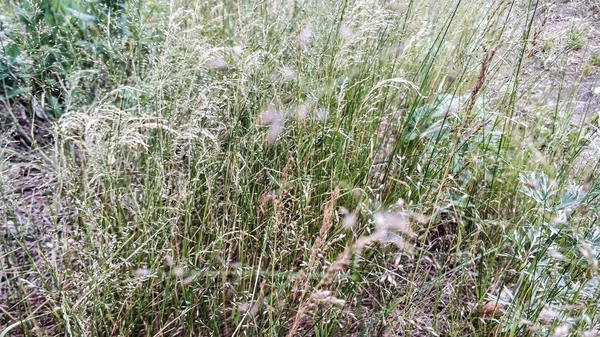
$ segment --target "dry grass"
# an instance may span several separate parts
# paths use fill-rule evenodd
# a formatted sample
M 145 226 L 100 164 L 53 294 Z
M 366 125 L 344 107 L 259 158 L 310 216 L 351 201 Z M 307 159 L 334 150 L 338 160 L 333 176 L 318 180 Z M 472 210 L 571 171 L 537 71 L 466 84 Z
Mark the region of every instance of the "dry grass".
M 598 329 L 598 194 L 598 163 L 574 165 L 596 139 L 597 120 L 570 127 L 571 109 L 538 109 L 534 115 L 520 112 L 535 96 L 526 76 L 538 42 L 543 3 L 488 1 L 458 1 L 359 1 L 295 3 L 274 1 L 242 3 L 149 2 L 156 12 L 140 14 L 140 45 L 120 50 L 132 62 L 125 76 L 103 60 L 68 79 L 71 100 L 54 124 L 52 150 L 32 147 L 23 162 L 29 173 L 36 162 L 39 170 L 25 176 L 16 170 L 23 152 L 4 142 L 1 172 L 3 239 L 1 254 L 3 266 L 0 334 L 97 336 L 104 335 L 184 336 L 213 335 L 341 336 L 346 335 L 478 335 L 519 336 L 537 333 L 557 337 L 581 332 L 587 336 Z M 86 82 L 108 67 L 106 88 L 99 85 L 91 102 L 80 98 Z M 142 34 L 158 30 L 162 36 L 153 41 Z M 44 235 L 28 236 L 25 228 Z

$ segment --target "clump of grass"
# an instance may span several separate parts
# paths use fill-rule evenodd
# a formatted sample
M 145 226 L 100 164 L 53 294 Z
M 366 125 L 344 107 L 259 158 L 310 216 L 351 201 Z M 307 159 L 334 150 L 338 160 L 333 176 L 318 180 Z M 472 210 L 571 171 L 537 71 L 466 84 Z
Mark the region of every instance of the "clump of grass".
M 566 49 L 569 50 L 578 50 L 584 47 L 587 42 L 587 40 L 584 34 L 579 28 L 573 27 L 567 32 L 567 36 Z
M 591 59 L 590 60 L 590 64 L 595 67 L 600 67 L 600 54 L 597 53 L 597 54 L 592 55 Z
M 16 273 L 2 282 L 11 290 L 6 311 L 14 312 L 5 329 L 32 333 L 40 324 L 66 335 L 333 335 L 398 333 L 408 335 L 523 335 L 549 313 L 573 304 L 588 320 L 566 312 L 549 319 L 548 333 L 596 329 L 597 302 L 582 289 L 592 291 L 596 243 L 593 227 L 597 210 L 598 180 L 582 181 L 581 177 L 599 173 L 597 163 L 577 168 L 573 164 L 594 136 L 590 129 L 569 127 L 569 111 L 539 111 L 536 116 L 517 113 L 528 92 L 520 78 L 535 20 L 535 7 L 488 0 L 468 4 L 461 1 L 409 2 L 408 6 L 361 1 L 291 3 L 281 2 L 218 3 L 151 2 L 159 15 L 147 17 L 153 27 L 164 27 L 158 48 L 150 49 L 131 74 L 91 102 L 76 100 L 56 123 L 53 165 L 58 185 L 54 198 L 68 200 L 70 206 L 54 210 L 53 249 L 42 260 L 53 276 L 28 283 Z M 42 298 L 29 307 L 20 306 L 33 290 Z M 479 316 L 481 305 L 493 302 L 492 314 Z M 85 72 L 74 84 L 86 82 Z M 5 251 L 7 261 L 15 251 Z

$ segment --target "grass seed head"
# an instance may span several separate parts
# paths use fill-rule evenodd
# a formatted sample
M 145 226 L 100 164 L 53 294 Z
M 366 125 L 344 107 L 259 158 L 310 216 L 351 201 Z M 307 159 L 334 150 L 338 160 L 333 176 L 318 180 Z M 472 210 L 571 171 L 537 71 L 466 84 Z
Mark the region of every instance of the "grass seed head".
M 223 70 L 227 68 L 228 68 L 228 63 L 222 59 L 216 58 L 214 59 L 212 59 L 206 62 L 206 67 L 215 70 Z
M 243 55 L 244 51 L 244 47 L 240 45 L 239 45 L 232 47 L 232 50 L 231 50 L 234 55 L 238 56 L 238 57 Z
M 354 33 L 352 29 L 347 25 L 345 24 L 341 24 L 338 32 L 338 36 L 343 40 L 346 41 L 350 41 L 354 37 Z
M 314 36 L 314 32 L 310 26 L 305 26 L 300 32 L 298 36 L 298 43 L 299 43 L 301 47 L 307 47 L 311 42 Z
M 550 248 L 547 252 L 550 257 L 557 261 L 563 261 L 565 258 L 565 256 L 559 252 L 554 249 Z
M 166 255 L 165 258 L 165 264 L 170 267 L 174 266 L 174 260 L 172 256 L 170 255 Z
M 284 126 L 282 120 L 278 119 L 278 120 L 270 125 L 268 130 L 265 136 L 265 143 L 268 145 L 272 145 L 277 139 L 283 131 Z
M 183 285 L 181 286 L 186 286 L 190 284 L 194 281 L 196 277 L 195 275 L 191 275 L 182 280 L 181 284 Z
M 375 224 L 378 230 L 395 230 L 412 237 L 416 236 L 412 230 L 407 216 L 402 213 L 398 212 L 378 212 L 374 214 L 374 218 Z
M 503 305 L 497 301 L 488 301 L 482 305 L 479 311 L 479 313 L 480 317 L 485 318 L 499 317 L 501 315 L 501 311 L 500 310 L 502 309 Z
M 598 261 L 595 257 L 595 254 L 594 250 L 591 245 L 586 242 L 583 242 L 579 250 L 582 254 L 585 260 L 591 265 L 595 268 L 598 268 Z
M 180 278 L 184 276 L 185 275 L 185 271 L 184 269 L 180 267 L 177 267 L 173 269 L 172 274 L 177 277 Z
M 152 273 L 150 270 L 144 267 L 145 268 L 139 268 L 133 271 L 133 275 L 137 277 L 145 277 L 151 275 Z
M 568 335 L 570 329 L 570 325 L 568 324 L 562 324 L 554 329 L 554 330 L 550 336 L 551 337 L 564 337 Z
M 546 307 L 539 313 L 538 320 L 544 324 L 549 324 L 554 320 L 560 315 L 560 313 L 556 311 Z
M 301 121 L 303 121 L 308 117 L 310 109 L 309 105 L 307 103 L 303 103 L 303 104 L 298 105 L 295 110 L 295 116 L 296 120 Z
M 278 122 L 281 119 L 280 114 L 276 108 L 275 105 L 271 104 L 267 104 L 262 113 L 260 116 L 259 123 L 260 125 L 265 126 L 271 125 Z

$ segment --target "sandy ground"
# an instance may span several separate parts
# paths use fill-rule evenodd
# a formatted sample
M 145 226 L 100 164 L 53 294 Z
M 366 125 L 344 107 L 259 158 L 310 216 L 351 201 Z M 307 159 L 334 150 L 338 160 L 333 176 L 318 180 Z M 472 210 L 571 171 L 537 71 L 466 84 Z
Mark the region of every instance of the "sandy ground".
M 560 109 L 573 111 L 573 123 L 580 123 L 582 119 L 589 120 L 600 108 L 600 0 L 580 0 L 564 1 L 552 1 L 548 10 L 542 12 L 540 20 L 542 24 L 538 29 L 538 33 L 533 61 L 529 63 L 524 72 L 526 82 L 533 85 L 533 100 L 538 106 L 554 109 L 558 103 Z
M 590 167 L 600 160 L 600 134 L 598 118 L 600 117 L 600 0 L 553 0 L 548 2 L 541 11 L 534 39 L 532 51 L 533 55 L 524 67 L 522 88 L 530 90 L 527 101 L 522 103 L 523 112 L 535 114 L 542 110 L 555 111 L 560 120 L 570 120 L 570 128 L 577 128 L 583 126 L 593 131 L 589 138 L 589 144 L 576 161 L 578 167 Z

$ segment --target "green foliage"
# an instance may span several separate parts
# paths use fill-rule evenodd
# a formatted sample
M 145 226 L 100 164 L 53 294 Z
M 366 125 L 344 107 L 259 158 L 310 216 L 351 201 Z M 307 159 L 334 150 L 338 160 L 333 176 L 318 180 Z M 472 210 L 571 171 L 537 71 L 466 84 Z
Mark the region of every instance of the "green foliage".
M 578 50 L 580 49 L 586 44 L 587 40 L 584 34 L 579 28 L 573 27 L 568 31 L 567 36 L 566 49 L 569 50 Z
M 13 79 L 5 85 L 12 98 L 19 93 L 29 92 L 39 98 L 45 97 L 45 105 L 51 115 L 57 116 L 61 114 L 66 106 L 72 104 L 89 104 L 96 99 L 99 92 L 111 90 L 115 84 L 122 82 L 136 62 L 143 62 L 145 43 L 137 31 L 140 26 L 130 24 L 141 12 L 134 7 L 139 2 L 114 1 L 25 0 L 6 3 L 1 6 L 14 13 L 13 21 L 23 28 L 6 30 L 5 34 L 10 42 L 3 52 L 4 67 L 10 67 L 13 73 L 23 75 L 18 79 Z M 15 62 L 20 59 L 28 62 Z

